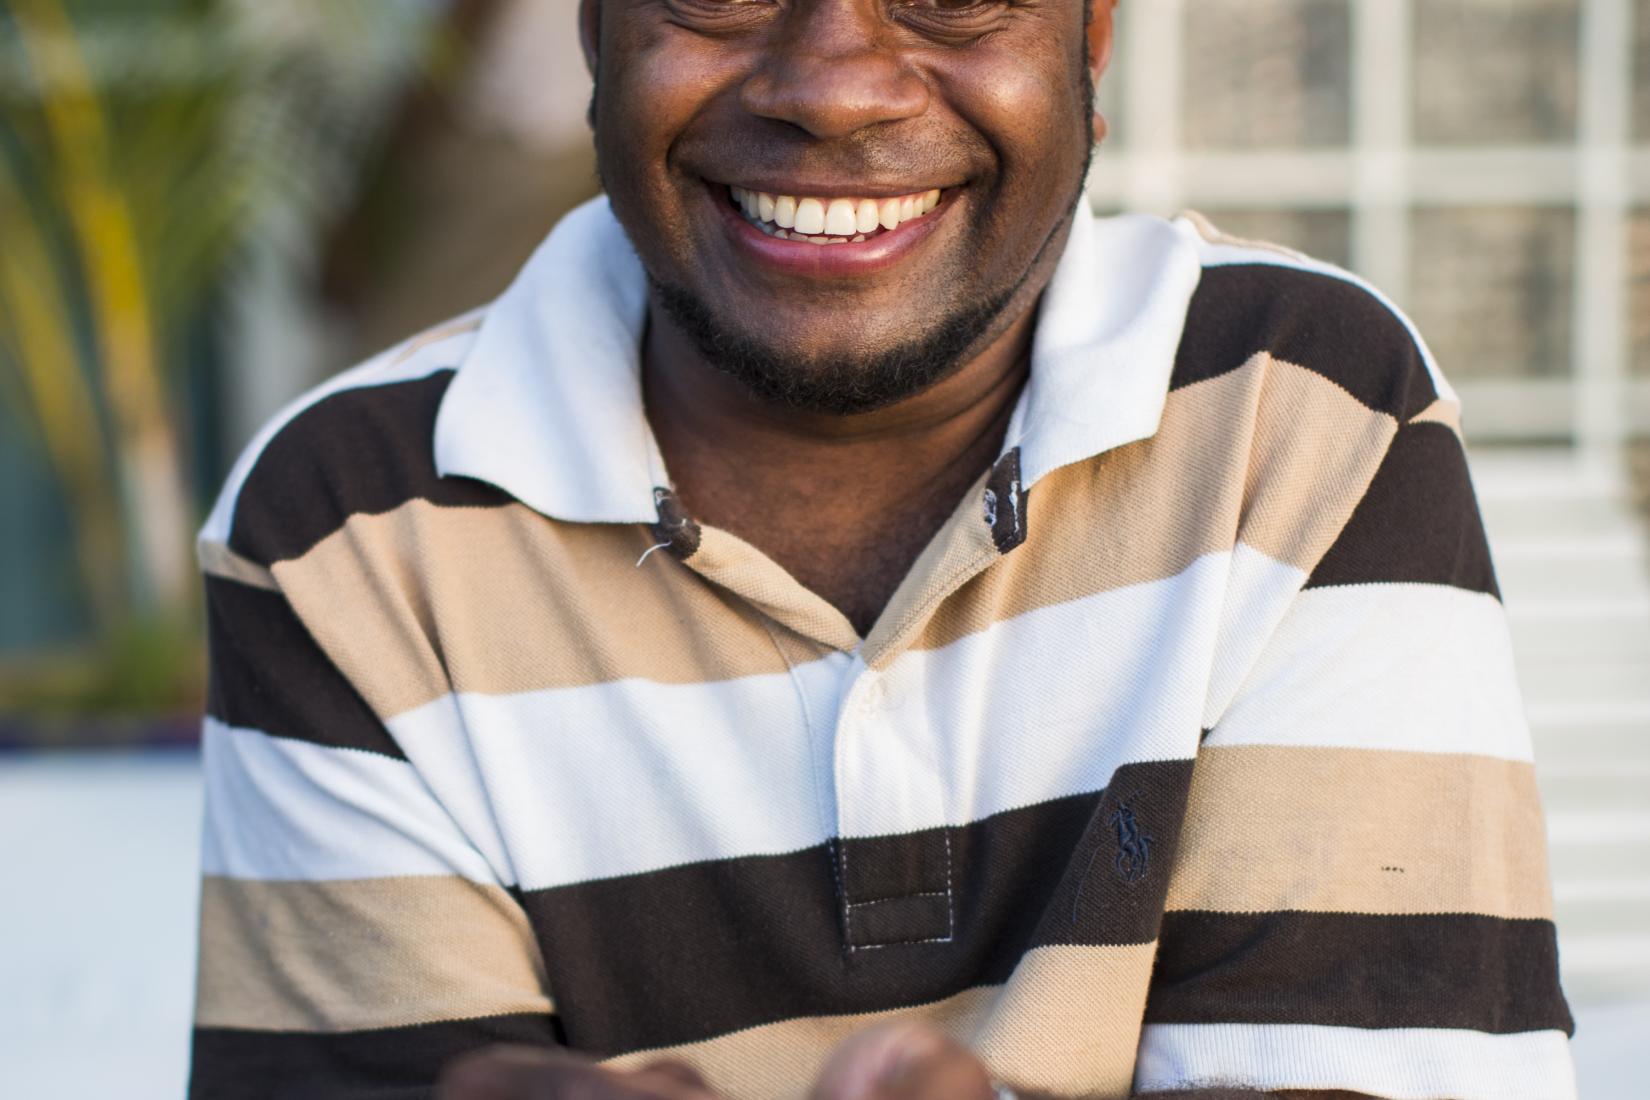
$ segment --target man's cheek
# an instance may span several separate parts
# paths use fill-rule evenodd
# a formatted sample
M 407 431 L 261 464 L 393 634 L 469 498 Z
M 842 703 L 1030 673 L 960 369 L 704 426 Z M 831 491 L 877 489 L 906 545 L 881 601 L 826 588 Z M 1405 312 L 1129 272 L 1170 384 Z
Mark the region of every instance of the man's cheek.
M 1008 58 L 983 70 L 971 70 L 945 83 L 951 105 L 966 124 L 987 138 L 999 158 L 999 169 L 1008 176 L 1029 169 L 1048 183 L 1055 183 L 1047 174 L 1052 158 L 1068 158 L 1074 161 L 1086 158 L 1089 129 L 1081 93 L 1081 73 L 1072 78 L 1076 83 L 1068 84 L 1064 74 L 1052 75 Z
M 631 162 L 662 158 L 672 134 L 680 132 L 703 102 L 708 64 L 703 51 L 660 28 L 629 30 L 606 50 L 600 74 L 600 131 L 597 136 L 604 152 Z

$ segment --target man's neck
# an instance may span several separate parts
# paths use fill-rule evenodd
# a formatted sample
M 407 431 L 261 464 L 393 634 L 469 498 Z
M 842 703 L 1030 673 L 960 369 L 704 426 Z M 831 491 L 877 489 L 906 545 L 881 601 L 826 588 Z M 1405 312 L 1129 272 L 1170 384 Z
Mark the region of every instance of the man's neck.
M 764 402 L 706 362 L 692 343 L 661 310 L 651 311 L 643 358 L 646 409 L 678 494 L 694 519 L 732 532 L 764 551 L 805 585 L 839 608 L 864 636 L 928 540 L 1000 452 L 1006 427 L 1026 375 L 1035 311 L 1028 309 L 953 375 L 911 398 L 871 412 L 846 416 L 780 407 Z

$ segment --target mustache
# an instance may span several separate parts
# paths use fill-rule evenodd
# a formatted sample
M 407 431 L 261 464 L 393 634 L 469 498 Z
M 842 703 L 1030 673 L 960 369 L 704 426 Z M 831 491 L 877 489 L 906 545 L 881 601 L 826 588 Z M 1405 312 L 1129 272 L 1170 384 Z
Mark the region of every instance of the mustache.
M 719 178 L 734 170 L 746 177 L 850 179 L 872 184 L 939 186 L 957 184 L 977 174 L 980 164 L 989 162 L 989 150 L 977 134 L 967 130 L 906 132 L 899 128 L 872 128 L 836 139 L 819 139 L 789 124 L 778 124 L 683 137 L 672 150 L 671 159 L 707 178 Z

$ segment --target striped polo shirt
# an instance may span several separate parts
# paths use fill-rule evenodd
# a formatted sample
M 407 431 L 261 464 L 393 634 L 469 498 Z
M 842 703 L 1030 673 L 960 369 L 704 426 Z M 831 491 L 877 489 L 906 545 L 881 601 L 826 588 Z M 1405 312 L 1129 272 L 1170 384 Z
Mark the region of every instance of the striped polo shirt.
M 860 1027 L 897 1016 L 927 1019 L 970 1044 L 1004 1082 L 1061 1096 L 1109 1097 L 1195 1086 L 1343 1089 L 1390 1097 L 1548 1100 L 1573 1094 L 1542 821 L 1503 611 L 1464 458 L 1455 397 L 1407 320 L 1352 275 L 1283 250 L 1226 239 L 1198 218 L 1078 217 L 1038 316 L 1031 368 L 1000 453 L 923 551 L 867 637 L 750 543 L 684 513 L 643 413 L 639 368 L 647 280 L 608 204 L 599 199 L 566 218 L 497 303 L 336 378 L 276 417 L 240 460 L 200 538 L 212 636 L 201 941 L 192 1096 L 424 1096 L 447 1058 L 494 1040 L 563 1045 L 624 1067 L 666 1051 L 696 1065 L 733 1100 L 800 1097 L 831 1046 Z

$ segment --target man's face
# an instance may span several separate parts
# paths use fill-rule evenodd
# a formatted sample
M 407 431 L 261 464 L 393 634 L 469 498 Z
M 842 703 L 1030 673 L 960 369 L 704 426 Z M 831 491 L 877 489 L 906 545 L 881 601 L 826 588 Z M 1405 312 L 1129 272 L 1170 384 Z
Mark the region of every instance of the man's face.
M 1084 0 L 586 0 L 585 41 L 597 49 L 596 135 L 599 163 L 608 193 L 664 304 L 714 361 L 769 397 L 846 413 L 891 402 L 938 379 L 1006 322 L 1000 316 L 1048 267 L 1079 191 L 1091 147 Z

